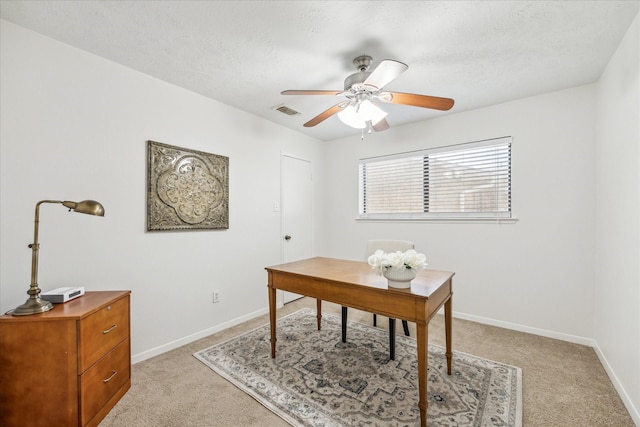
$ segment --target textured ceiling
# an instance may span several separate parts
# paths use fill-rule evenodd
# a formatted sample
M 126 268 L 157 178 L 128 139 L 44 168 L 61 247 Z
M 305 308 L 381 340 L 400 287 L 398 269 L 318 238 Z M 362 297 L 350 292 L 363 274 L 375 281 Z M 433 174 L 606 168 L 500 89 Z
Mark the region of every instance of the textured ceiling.
M 0 7 L 1 18 L 76 47 L 319 139 L 328 140 L 360 133 L 343 124 L 334 116 L 312 128 L 304 128 L 302 124 L 340 100 L 330 96 L 281 96 L 280 92 L 287 89 L 323 89 L 342 90 L 344 78 L 356 71 L 351 62 L 355 57 L 366 53 L 374 58 L 373 68 L 381 59 L 395 59 L 409 64 L 409 69 L 384 88 L 389 90 L 453 98 L 457 103 L 448 113 L 407 106 L 381 104 L 389 113 L 387 120 L 392 127 L 407 123 L 597 81 L 640 7 L 640 1 L 230 1 L 0 1 Z M 273 109 L 283 104 L 303 113 L 297 116 L 287 116 Z

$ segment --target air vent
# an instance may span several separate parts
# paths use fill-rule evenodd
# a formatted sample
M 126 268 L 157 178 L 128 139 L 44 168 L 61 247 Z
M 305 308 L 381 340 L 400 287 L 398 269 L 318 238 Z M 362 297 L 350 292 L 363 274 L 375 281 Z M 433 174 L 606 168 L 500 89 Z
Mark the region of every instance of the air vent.
M 301 114 L 301 113 L 291 108 L 284 105 L 279 106 L 274 109 L 276 110 L 290 116 L 298 115 Z

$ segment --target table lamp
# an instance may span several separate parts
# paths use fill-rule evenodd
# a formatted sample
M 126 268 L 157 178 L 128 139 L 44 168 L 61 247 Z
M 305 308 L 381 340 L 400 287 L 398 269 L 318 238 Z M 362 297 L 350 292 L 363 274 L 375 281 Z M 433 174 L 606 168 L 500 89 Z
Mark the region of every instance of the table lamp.
M 36 204 L 35 211 L 34 238 L 33 243 L 27 246 L 32 249 L 32 259 L 31 284 L 27 293 L 29 297 L 25 303 L 15 308 L 12 313 L 15 316 L 28 315 L 46 312 L 53 308 L 52 303 L 41 299 L 40 296 L 41 291 L 37 283 L 38 269 L 38 256 L 39 246 L 38 239 L 39 217 L 39 208 L 41 204 L 48 203 L 61 204 L 66 207 L 71 211 L 100 216 L 104 216 L 104 207 L 98 202 L 91 200 L 87 200 L 79 202 L 48 200 L 42 200 Z

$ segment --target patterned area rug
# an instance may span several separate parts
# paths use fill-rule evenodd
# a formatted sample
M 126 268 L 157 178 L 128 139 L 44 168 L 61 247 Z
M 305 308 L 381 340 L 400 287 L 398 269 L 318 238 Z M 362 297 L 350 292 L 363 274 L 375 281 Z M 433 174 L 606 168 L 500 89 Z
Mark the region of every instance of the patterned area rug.
M 347 344 L 342 344 L 340 318 L 323 313 L 321 332 L 317 330 L 315 310 L 306 308 L 278 320 L 276 358 L 270 358 L 270 328 L 265 325 L 228 341 L 195 353 L 195 357 L 294 426 L 419 426 L 416 339 L 398 335 L 396 343 L 396 361 L 389 360 L 388 331 L 349 321 Z M 454 351 L 452 376 L 446 375 L 446 360 L 443 348 L 430 344 L 428 378 L 428 427 L 477 426 L 507 426 L 518 427 L 522 425 L 522 402 L 521 369 Z

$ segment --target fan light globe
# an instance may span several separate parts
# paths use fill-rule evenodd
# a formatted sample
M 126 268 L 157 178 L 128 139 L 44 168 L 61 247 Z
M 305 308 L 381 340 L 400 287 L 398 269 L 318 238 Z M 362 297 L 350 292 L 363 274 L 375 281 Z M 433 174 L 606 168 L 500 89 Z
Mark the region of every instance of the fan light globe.
M 338 115 L 339 119 L 345 124 L 354 128 L 359 129 L 363 129 L 366 125 L 364 121 L 358 117 L 358 113 L 353 105 L 349 105 L 343 109 Z
M 344 108 L 338 115 L 339 119 L 344 123 L 356 129 L 362 129 L 366 127 L 369 120 L 374 125 L 376 124 L 386 117 L 387 113 L 371 102 L 366 99 L 355 105 L 351 104 Z

